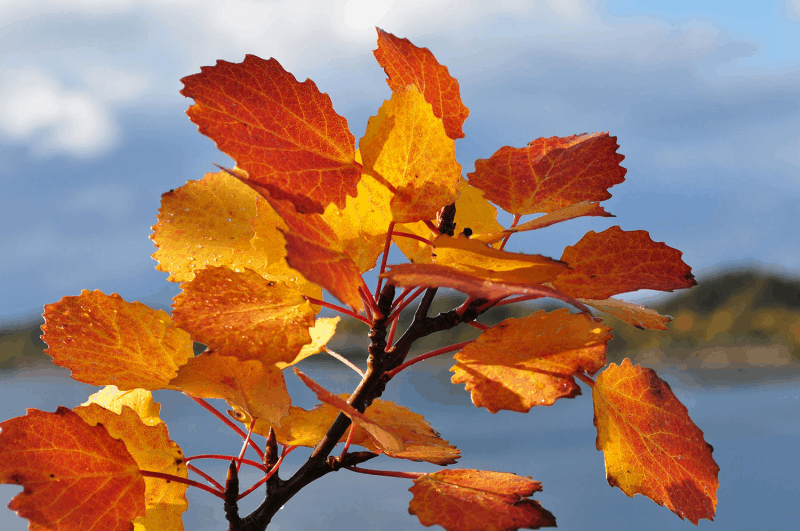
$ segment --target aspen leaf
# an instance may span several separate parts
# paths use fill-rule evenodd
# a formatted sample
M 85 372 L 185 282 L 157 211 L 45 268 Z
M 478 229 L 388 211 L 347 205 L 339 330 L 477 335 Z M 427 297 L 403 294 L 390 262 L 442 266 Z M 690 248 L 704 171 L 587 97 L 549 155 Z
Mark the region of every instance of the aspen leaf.
M 409 513 L 417 516 L 424 526 L 440 525 L 448 531 L 512 531 L 522 528 L 533 529 L 556 526 L 555 517 L 536 501 L 529 499 L 531 495 L 542 490 L 541 484 L 528 478 L 508 473 L 462 469 L 452 469 L 424 475 L 414 481 L 414 486 L 409 489 L 413 496 L 409 506 Z
M 206 345 L 220 354 L 234 356 L 241 360 L 259 360 L 268 365 L 281 361 L 292 361 L 304 345 L 311 341 L 308 329 L 314 325 L 314 312 L 310 304 L 301 293 L 278 281 L 269 281 L 247 268 L 239 274 L 226 267 L 209 267 L 197 273 L 194 280 L 180 285 L 184 292 L 175 297 L 173 316 L 176 324 L 189 332 L 193 339 Z
M 402 91 L 412 84 L 423 94 L 426 101 L 433 105 L 433 114 L 442 120 L 448 137 L 455 140 L 464 137 L 462 126 L 469 114 L 469 109 L 462 104 L 458 81 L 450 75 L 447 67 L 439 64 L 429 49 L 416 47 L 407 39 L 401 39 L 376 27 L 378 34 L 378 48 L 372 52 L 388 76 L 387 83 L 393 92 Z
M 389 266 L 390 270 L 382 276 L 386 278 L 392 283 L 400 286 L 449 287 L 476 297 L 492 300 L 516 294 L 534 295 L 540 297 L 552 297 L 570 304 L 585 313 L 589 313 L 588 308 L 581 302 L 552 288 L 523 280 L 513 270 L 509 276 L 509 280 L 504 280 L 501 274 L 490 275 L 485 271 L 474 270 L 469 272 L 460 270 L 454 267 L 438 264 L 400 264 Z M 535 268 L 524 268 L 524 272 L 530 271 L 533 276 L 540 274 Z
M 354 196 L 361 173 L 360 165 L 355 161 L 354 137 L 349 131 L 346 120 L 334 111 L 329 95 L 320 92 L 312 80 L 300 83 L 274 59 L 265 60 L 248 54 L 242 63 L 231 63 L 220 60 L 214 67 L 201 67 L 201 73 L 183 78 L 184 88 L 180 93 L 196 101 L 186 112 L 202 133 L 212 139 L 222 151 L 231 156 L 247 174 L 242 180 L 266 197 L 290 201 L 298 211 L 322 213 L 329 204 L 334 203 L 344 209 L 346 195 Z
M 344 399 L 331 393 L 315 382 L 295 367 L 294 372 L 301 380 L 307 386 L 314 392 L 321 401 L 332 406 L 341 411 L 366 432 L 377 447 L 386 452 L 394 452 L 399 453 L 405 450 L 403 437 L 394 431 L 386 428 L 376 421 L 368 417 L 354 408 Z
M 225 399 L 230 406 L 235 406 L 252 417 L 276 425 L 288 414 L 291 402 L 281 370 L 274 365 L 268 365 L 258 360 L 249 360 L 245 361 L 233 356 L 226 356 L 216 352 L 202 354 L 194 358 L 181 368 L 176 378 L 172 380 L 171 385 L 193 397 Z
M 625 157 L 615 152 L 618 148 L 615 137 L 611 137 L 605 132 L 564 137 L 539 138 L 523 148 L 504 147 L 495 152 L 490 159 L 478 159 L 475 164 L 475 171 L 467 176 L 471 185 L 484 191 L 486 198 L 510 213 L 521 215 L 552 212 L 570 205 L 585 201 L 598 202 L 612 197 L 607 189 L 624 181 L 624 176 L 627 170 L 619 165 Z
M 323 348 L 334 335 L 338 323 L 341 317 L 327 317 L 325 318 L 317 318 L 313 327 L 308 330 L 311 337 L 311 343 L 304 345 L 301 349 L 300 353 L 290 363 L 279 362 L 275 365 L 282 370 L 288 367 L 296 364 L 305 359 L 322 351 Z
M 286 243 L 288 265 L 300 272 L 309 280 L 326 289 L 338 299 L 359 312 L 362 308 L 362 303 L 358 289 L 361 285 L 360 270 L 347 253 L 338 236 L 321 215 L 315 214 L 299 214 L 289 202 L 271 200 L 270 204 L 286 223 L 288 229 L 283 232 Z
M 100 425 L 106 428 L 111 437 L 122 441 L 140 470 L 164 473 L 188 479 L 188 471 L 184 461 L 184 455 L 176 443 L 169 439 L 167 427 L 163 422 L 155 426 L 147 426 L 132 408 L 124 406 L 118 414 L 97 404 L 78 407 L 73 410 L 87 423 L 92 426 Z M 133 521 L 137 529 L 155 531 L 183 531 L 182 514 L 189 507 L 185 494 L 188 485 L 156 478 L 145 477 L 145 497 L 146 515 Z
M 380 399 L 376 399 L 365 412 L 365 416 L 401 437 L 405 443 L 402 451 L 383 450 L 385 454 L 391 457 L 428 462 L 444 466 L 455 462 L 461 456 L 461 452 L 441 437 L 422 416 L 408 409 L 393 402 Z M 373 451 L 380 450 L 360 426 L 356 427 L 352 442 Z
M 407 90 L 393 93 L 392 98 L 384 103 L 378 114 L 369 119 L 366 132 L 359 142 L 359 149 L 364 165 L 364 172 L 391 192 L 390 209 L 386 214 L 393 222 L 408 223 L 434 218 L 438 210 L 456 200 L 461 168 L 455 158 L 455 145 L 453 140 L 447 137 L 440 119 L 434 116 L 431 106 L 412 84 Z
M 56 364 L 71 369 L 74 380 L 94 385 L 112 384 L 123 390 L 139 388 L 151 390 L 169 388 L 168 383 L 177 374 L 177 369 L 193 356 L 192 343 L 188 333 L 176 327 L 166 312 L 152 309 L 138 302 L 127 303 L 118 294 L 106 295 L 99 291 L 83 290 L 79 296 L 63 297 L 59 302 L 45 305 L 43 332 L 42 338 L 50 347 L 44 351 L 51 356 Z
M 292 406 L 287 417 L 282 420 L 280 426 L 273 426 L 277 440 L 282 446 L 296 446 L 315 447 L 324 436 L 340 412 L 340 410 L 329 404 L 323 403 L 309 410 Z M 265 423 L 256 421 L 254 431 L 266 437 L 268 435 L 270 426 Z M 347 437 L 347 432 L 341 437 L 340 442 L 344 442 Z M 239 420 L 249 425 L 249 418 Z M 340 395 L 341 400 L 346 400 L 348 395 Z
M 434 234 L 424 221 L 420 221 L 414 223 L 396 224 L 393 230 L 393 241 L 405 256 L 412 263 L 431 263 L 433 248 L 427 243 L 414 239 L 403 236 L 394 235 L 397 232 L 401 232 L 415 235 L 432 241 L 438 234 Z
M 158 249 L 152 256 L 158 263 L 157 270 L 171 273 L 167 280 L 181 282 L 192 280 L 196 271 L 209 265 L 226 266 L 240 272 L 245 266 L 264 274 L 269 262 L 252 247 L 250 241 L 255 236 L 249 220 L 256 215 L 256 202 L 258 194 L 235 177 L 225 172 L 206 174 L 201 180 L 188 182 L 179 188 L 163 194 L 157 224 L 152 227 L 153 233 L 150 237 Z
M 631 302 L 611 298 L 602 300 L 580 299 L 583 303 L 620 319 L 640 329 L 663 330 L 667 330 L 666 323 L 673 319 L 668 316 L 663 316 L 653 310 Z
M 144 389 L 133 389 L 124 391 L 120 391 L 116 386 L 110 385 L 91 395 L 82 405 L 87 406 L 91 404 L 96 404 L 117 414 L 121 414 L 123 407 L 128 407 L 134 411 L 146 425 L 153 426 L 162 422 L 160 418 L 160 405 L 153 400 L 152 393 Z
M 548 313 L 540 311 L 523 318 L 506 320 L 490 328 L 455 355 L 457 364 L 451 368 L 453 384 L 465 383 L 476 407 L 484 407 L 493 413 L 503 410 L 526 412 L 536 405 L 551 405 L 559 398 L 572 398 L 582 393 L 574 378 L 576 372 L 594 374 L 606 364 L 606 346 L 611 337 L 610 328 L 588 320 L 580 314 L 570 314 L 565 308 Z
M 713 519 L 717 502 L 718 476 L 719 468 L 712 456 L 713 447 L 704 441 L 703 433 L 690 419 L 686 408 L 673 394 L 668 384 L 659 378 L 653 370 L 633 365 L 626 358 L 621 365 L 612 364 L 598 376 L 593 387 L 594 423 L 597 429 L 597 449 L 604 452 L 607 478 L 610 485 L 619 487 L 625 494 L 631 497 L 638 493 L 648 497 L 660 505 L 665 506 L 683 519 L 687 518 L 696 525 L 701 518 Z
M 511 228 L 502 230 L 502 232 L 488 232 L 480 234 L 474 234 L 471 238 L 486 243 L 492 243 L 499 242 L 508 235 L 516 233 L 539 229 L 564 221 L 584 216 L 615 217 L 608 213 L 597 203 L 581 202 L 554 211 L 534 219 Z
M 616 294 L 645 289 L 668 291 L 696 286 L 690 267 L 681 260 L 681 252 L 666 245 L 662 242 L 654 242 L 646 231 L 623 231 L 618 225 L 599 233 L 590 230 L 576 245 L 567 247 L 562 255 L 561 260 L 569 265 L 570 269 L 553 282 L 553 286 L 560 291 L 577 298 L 606 299 Z
M 114 438 L 104 426 L 91 426 L 75 412 L 60 406 L 54 414 L 28 408 L 26 416 L 13 418 L 0 423 L 0 483 L 21 485 L 25 489 L 9 503 L 9 508 L 30 522 L 29 529 L 36 530 L 83 531 L 89 530 L 130 531 L 134 519 L 145 516 L 145 481 L 136 462 L 127 449 L 125 443 Z

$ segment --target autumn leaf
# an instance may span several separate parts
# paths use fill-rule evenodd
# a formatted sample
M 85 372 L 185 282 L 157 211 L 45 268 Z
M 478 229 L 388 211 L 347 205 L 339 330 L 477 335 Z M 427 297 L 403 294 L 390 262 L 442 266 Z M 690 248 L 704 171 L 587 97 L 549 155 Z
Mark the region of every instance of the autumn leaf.
M 362 309 L 362 302 L 359 293 L 361 282 L 360 270 L 347 253 L 339 237 L 327 223 L 323 217 L 317 214 L 299 214 L 289 202 L 272 200 L 270 204 L 286 223 L 287 228 L 283 233 L 286 243 L 288 265 L 300 272 L 309 280 L 323 287 L 341 301 L 358 311 Z
M 140 470 L 168 474 L 188 479 L 188 472 L 181 449 L 170 439 L 166 425 L 162 422 L 154 426 L 147 426 L 131 407 L 124 406 L 119 413 L 104 408 L 97 404 L 86 406 L 77 407 L 74 411 L 87 423 L 92 426 L 100 425 L 106 428 L 111 436 L 124 442 L 125 446 Z M 159 478 L 145 477 L 145 496 L 146 514 L 134 521 L 138 529 L 157 531 L 183 531 L 182 514 L 189 507 L 185 493 L 188 486 L 174 481 L 165 481 Z
M 282 420 L 280 426 L 273 426 L 277 440 L 282 446 L 298 446 L 313 447 L 317 445 L 327 432 L 333 422 L 341 411 L 330 404 L 322 403 L 309 410 L 294 406 L 290 408 L 289 415 Z M 267 437 L 270 427 L 267 423 L 257 421 L 253 431 Z M 245 417 L 244 419 L 236 419 L 248 424 L 250 419 Z M 340 442 L 344 442 L 347 436 L 346 432 L 341 438 Z M 338 398 L 346 400 L 347 394 Z
M 181 368 L 176 378 L 172 380 L 171 385 L 191 396 L 202 398 L 216 398 L 226 400 L 229 405 L 237 407 L 252 417 L 275 425 L 280 424 L 282 418 L 288 415 L 291 402 L 281 370 L 274 365 L 268 365 L 258 360 L 249 360 L 245 361 L 233 356 L 225 356 L 215 352 L 201 354 L 194 358 Z
M 469 109 L 462 104 L 458 81 L 450 75 L 447 67 L 439 64 L 429 49 L 416 47 L 407 39 L 401 39 L 376 27 L 378 34 L 378 48 L 372 52 L 388 76 L 387 83 L 393 92 L 403 91 L 410 85 L 415 86 L 424 96 L 426 101 L 433 105 L 433 114 L 443 121 L 448 137 L 455 140 L 464 137 L 462 126 L 469 114 Z
M 138 302 L 127 303 L 118 294 L 106 295 L 99 291 L 83 290 L 79 296 L 64 297 L 58 302 L 45 306 L 42 340 L 50 346 L 44 351 L 51 356 L 56 364 L 71 369 L 74 380 L 101 386 L 111 383 L 124 390 L 138 388 L 152 390 L 169 388 L 168 383 L 177 374 L 177 369 L 193 356 L 192 342 L 187 332 L 176 327 L 167 312 L 152 309 Z
M 567 247 L 560 260 L 570 265 L 570 270 L 562 274 L 552 283 L 556 289 L 577 298 L 606 299 L 614 295 L 644 289 L 667 291 L 692 287 L 697 284 L 689 266 L 681 260 L 681 252 L 666 245 L 662 242 L 654 242 L 646 231 L 623 231 L 618 225 L 599 233 L 590 230 L 576 245 Z
M 654 310 L 646 308 L 631 302 L 610 298 L 601 300 L 584 299 L 580 299 L 583 303 L 620 319 L 640 329 L 663 330 L 667 330 L 666 323 L 673 319 L 668 316 L 663 316 Z
M 314 326 L 308 330 L 311 337 L 311 343 L 303 345 L 299 354 L 289 363 L 279 362 L 275 365 L 282 370 L 288 367 L 296 364 L 305 359 L 322 351 L 325 346 L 335 333 L 337 325 L 341 317 L 327 317 L 325 318 L 317 318 Z
M 153 233 L 151 237 L 158 249 L 152 256 L 158 263 L 157 270 L 170 273 L 168 280 L 175 282 L 192 281 L 196 271 L 209 266 L 227 266 L 236 271 L 241 271 L 246 267 L 265 274 L 269 261 L 252 247 L 250 241 L 254 236 L 254 231 L 250 224 L 250 219 L 256 216 L 256 201 L 259 195 L 232 175 L 225 172 L 206 174 L 201 180 L 189 182 L 183 186 L 162 195 L 157 224 L 152 227 Z M 274 256 L 273 261 L 281 258 Z
M 597 429 L 597 449 L 604 451 L 607 478 L 610 485 L 619 487 L 626 495 L 642 494 L 696 524 L 701 517 L 713 520 L 717 501 L 718 477 L 719 467 L 712 457 L 713 447 L 704 441 L 703 433 L 690 419 L 686 408 L 673 394 L 668 384 L 659 378 L 653 370 L 633 365 L 626 358 L 620 366 L 612 364 L 598 376 L 593 387 L 594 423 Z
M 522 528 L 556 527 L 555 517 L 537 502 L 527 497 L 542 490 L 541 484 L 528 478 L 508 473 L 462 469 L 452 469 L 424 475 L 414 481 L 414 486 L 409 489 L 413 496 L 409 506 L 409 513 L 417 516 L 424 526 L 440 525 L 448 531 L 510 531 Z
M 346 195 L 354 196 L 361 173 L 360 165 L 355 161 L 354 138 L 348 128 L 346 120 L 334 111 L 329 95 L 320 92 L 312 80 L 300 83 L 274 59 L 265 60 L 248 54 L 242 63 L 231 63 L 220 60 L 214 67 L 201 67 L 201 73 L 183 78 L 184 88 L 180 93 L 196 101 L 187 112 L 191 120 L 248 174 L 244 181 L 264 196 L 291 202 L 299 212 L 322 212 L 332 202 L 344 209 Z
M 270 365 L 279 361 L 291 362 L 303 346 L 311 341 L 308 329 L 314 325 L 314 312 L 310 304 L 301 293 L 278 281 L 269 281 L 249 269 L 237 273 L 226 267 L 209 267 L 198 272 L 194 280 L 180 285 L 184 292 L 175 297 L 173 316 L 176 325 L 189 332 L 193 339 L 208 346 L 222 355 L 234 356 L 241 360 L 258 360 Z
M 484 407 L 493 413 L 503 410 L 526 412 L 536 405 L 551 405 L 559 398 L 572 398 L 582 393 L 573 376 L 580 371 L 592 375 L 606 364 L 606 346 L 611 337 L 611 328 L 588 320 L 580 314 L 570 314 L 565 308 L 551 312 L 539 311 L 523 318 L 506 320 L 490 328 L 455 355 L 457 364 L 451 368 L 453 384 L 465 383 L 476 407 Z
M 434 218 L 438 210 L 456 200 L 461 167 L 455 159 L 455 142 L 446 135 L 441 120 L 434 115 L 431 106 L 412 84 L 404 91 L 394 92 L 391 99 L 383 104 L 377 115 L 369 119 L 366 132 L 359 142 L 359 150 L 363 160 L 364 172 L 378 183 L 370 185 L 371 180 L 364 180 L 373 194 L 386 193 L 378 189 L 381 185 L 390 192 L 389 211 L 385 213 L 393 222 L 408 223 Z M 379 207 L 386 201 L 376 201 Z
M 523 215 L 537 213 L 547 213 L 584 201 L 594 202 L 606 200 L 612 196 L 607 189 L 624 181 L 626 170 L 619 165 L 625 157 L 615 152 L 618 148 L 615 137 L 611 137 L 605 132 L 564 137 L 540 138 L 531 142 L 524 148 L 503 147 L 493 154 L 490 159 L 478 159 L 475 164 L 475 172 L 466 175 L 471 185 L 484 191 L 486 198 L 512 214 Z
M 162 422 L 160 418 L 160 405 L 153 400 L 152 393 L 144 389 L 133 389 L 124 391 L 120 391 L 116 386 L 110 385 L 91 395 L 82 405 L 87 406 L 91 404 L 95 404 L 120 415 L 124 406 L 133 410 L 147 426 L 153 426 Z
M 466 272 L 453 267 L 440 264 L 400 264 L 389 266 L 390 270 L 382 276 L 390 282 L 399 286 L 446 287 L 458 290 L 473 296 L 490 300 L 503 298 L 515 294 L 533 295 L 539 297 L 552 297 L 572 305 L 589 315 L 589 309 L 581 302 L 552 288 L 523 280 L 516 276 L 514 270 L 507 280 L 502 279 L 502 275 L 496 274 L 492 277 L 487 278 L 487 273 L 478 271 Z M 535 268 L 525 268 L 531 269 L 530 274 L 539 275 Z
M 510 234 L 539 229 L 567 220 L 585 216 L 615 217 L 608 213 L 597 203 L 581 202 L 562 208 L 541 216 L 529 221 L 504 230 L 501 232 L 488 232 L 481 234 L 474 234 L 471 238 L 486 243 L 493 243 L 501 241 Z
M 75 412 L 60 406 L 54 414 L 28 408 L 26 416 L 13 418 L 0 424 L 0 483 L 20 485 L 25 489 L 10 502 L 9 508 L 23 518 L 28 519 L 32 530 L 56 529 L 60 531 L 131 531 L 133 520 L 145 515 L 145 481 L 136 462 L 127 449 L 125 443 L 114 438 L 104 426 L 90 426 Z

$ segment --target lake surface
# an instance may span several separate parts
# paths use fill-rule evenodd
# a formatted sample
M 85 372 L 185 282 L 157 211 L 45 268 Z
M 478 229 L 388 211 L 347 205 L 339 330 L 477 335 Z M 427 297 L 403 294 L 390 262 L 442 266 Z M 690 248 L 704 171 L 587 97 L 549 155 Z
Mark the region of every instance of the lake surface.
M 422 414 L 444 437 L 464 452 L 457 467 L 496 470 L 530 476 L 543 483 L 544 491 L 533 497 L 556 516 L 560 530 L 653 530 L 696 529 L 693 525 L 640 495 L 632 499 L 606 483 L 602 453 L 596 450 L 591 398 L 586 387 L 582 396 L 524 414 L 501 412 L 495 415 L 473 406 L 463 387 L 449 384 L 448 360 L 428 360 L 391 385 L 384 396 Z M 728 385 L 693 385 L 690 378 L 676 374 L 662 374 L 715 449 L 714 457 L 721 468 L 716 521 L 700 520 L 699 529 L 732 530 L 797 530 L 800 506 L 800 380 L 787 376 L 784 381 Z M 411 480 L 366 476 L 343 470 L 329 475 L 303 490 L 276 515 L 269 530 L 380 530 L 384 531 L 428 529 L 407 513 Z M 0 420 L 25 414 L 27 406 L 53 412 L 58 405 L 75 406 L 98 388 L 73 382 L 65 371 L 33 370 L 0 374 Z M 156 400 L 162 402 L 162 417 L 185 454 L 212 453 L 237 454 L 242 442 L 223 425 L 184 396 L 169 392 L 156 392 Z M 189 488 L 189 510 L 183 515 L 186 531 L 223 530 L 227 528 L 220 500 L 204 492 Z M 350 392 L 358 376 L 340 365 L 304 364 L 303 371 L 334 392 Z M 433 472 L 441 467 L 383 457 L 370 461 L 365 467 Z M 287 373 L 288 386 L 297 406 L 309 408 L 317 401 L 293 374 Z M 25 531 L 28 523 L 6 509 L 0 509 L 0 530 Z M 283 467 L 282 477 L 289 477 L 309 452 L 300 448 L 290 455 Z M 200 466 L 219 480 L 226 476 L 224 462 Z M 0 484 L 0 501 L 5 505 L 21 488 Z M 245 515 L 257 505 L 263 490 L 245 499 L 239 514 Z M 258 479 L 258 474 L 242 470 L 243 489 Z

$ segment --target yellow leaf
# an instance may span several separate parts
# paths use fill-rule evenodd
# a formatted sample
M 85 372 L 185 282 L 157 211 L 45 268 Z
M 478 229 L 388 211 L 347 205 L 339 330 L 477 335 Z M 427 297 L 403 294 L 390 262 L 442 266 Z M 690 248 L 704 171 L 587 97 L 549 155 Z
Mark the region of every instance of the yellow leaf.
M 304 345 L 295 359 L 289 363 L 279 362 L 275 365 L 282 370 L 290 366 L 294 365 L 307 358 L 320 352 L 327 343 L 333 337 L 337 325 L 341 317 L 332 317 L 328 318 L 317 318 L 314 326 L 308 330 L 311 337 L 311 343 Z
M 105 387 L 101 390 L 91 395 L 82 405 L 87 406 L 93 403 L 98 405 L 115 413 L 120 414 L 124 405 L 134 410 L 146 425 L 153 426 L 161 422 L 160 416 L 160 404 L 154 402 L 151 392 L 140 388 L 124 391 L 120 391 L 116 386 L 110 385 Z

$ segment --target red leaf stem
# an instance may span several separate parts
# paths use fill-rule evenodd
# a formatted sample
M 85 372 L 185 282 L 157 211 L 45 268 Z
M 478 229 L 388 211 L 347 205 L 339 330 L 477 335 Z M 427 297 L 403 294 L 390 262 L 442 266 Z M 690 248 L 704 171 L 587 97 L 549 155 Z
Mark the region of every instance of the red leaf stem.
M 354 364 L 349 360 L 340 354 L 335 352 L 331 350 L 326 346 L 322 348 L 330 355 L 355 371 L 363 378 L 365 374 L 359 367 Z
M 305 296 L 306 300 L 307 300 L 313 304 L 322 306 L 350 316 L 355 318 L 365 323 L 370 326 L 374 323 L 365 317 L 358 314 L 350 310 L 334 304 L 325 302 L 311 297 Z
M 219 490 L 219 491 L 224 492 L 224 487 L 209 475 L 196 467 L 187 463 L 187 469 L 201 476 L 208 482 Z
M 236 460 L 237 464 L 237 473 L 239 472 L 241 467 L 242 461 L 248 445 L 251 439 L 252 431 L 254 427 L 256 420 L 255 418 L 252 418 L 247 434 L 247 436 L 243 444 L 242 448 L 238 457 Z
M 593 388 L 595 384 L 594 380 L 590 377 L 580 372 L 576 372 L 574 375 L 577 377 L 591 388 Z
M 390 221 L 388 228 L 381 264 L 376 289 L 374 296 L 374 300 L 378 299 L 381 291 L 383 279 L 382 276 L 385 271 L 388 258 L 388 253 L 391 245 L 391 241 L 393 230 L 395 223 Z
M 140 470 L 140 472 L 143 476 L 157 478 L 184 484 L 199 488 L 216 496 L 219 498 L 224 500 L 224 494 L 221 492 L 198 482 L 177 476 L 158 472 Z
M 355 466 L 350 467 L 344 467 L 344 469 L 363 474 L 380 476 L 401 478 L 410 479 L 417 479 L 426 474 L 422 473 L 393 471 L 386 471 L 362 468 Z
M 397 236 L 403 237 L 416 240 L 425 243 L 433 248 L 433 242 L 426 238 L 410 233 L 397 231 L 393 233 L 396 237 Z
M 188 394 L 183 393 L 202 407 L 211 413 L 234 431 L 242 437 L 242 439 L 247 439 L 247 434 L 237 426 L 227 417 L 203 399 L 194 397 Z M 264 456 L 263 452 L 254 441 L 250 440 L 249 443 L 259 456 L 262 460 Z
M 190 461 L 198 459 L 210 459 L 223 460 L 229 463 L 233 456 L 228 456 L 216 454 L 200 454 L 194 456 L 186 457 L 184 462 L 188 463 Z M 261 470 L 265 472 L 267 471 L 266 467 L 261 463 L 252 460 L 246 459 L 242 459 L 242 464 L 252 466 Z
M 516 214 L 514 217 L 512 222 L 509 228 L 513 228 L 517 225 L 521 218 L 521 214 Z M 503 250 L 512 233 L 508 233 L 504 238 L 501 244 L 500 249 L 501 250 Z
M 397 319 L 400 313 L 415 299 L 424 292 L 428 288 L 422 287 L 418 287 L 413 294 L 406 299 L 398 308 L 394 310 L 387 321 L 388 322 Z
M 468 344 L 473 342 L 473 340 L 463 342 L 438 349 L 427 353 L 407 361 L 386 374 L 389 378 L 393 378 L 398 373 L 408 367 L 419 362 L 439 355 L 448 353 L 462 348 Z

